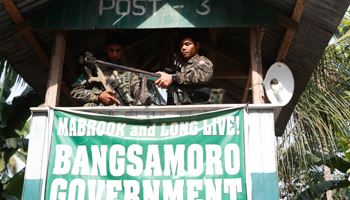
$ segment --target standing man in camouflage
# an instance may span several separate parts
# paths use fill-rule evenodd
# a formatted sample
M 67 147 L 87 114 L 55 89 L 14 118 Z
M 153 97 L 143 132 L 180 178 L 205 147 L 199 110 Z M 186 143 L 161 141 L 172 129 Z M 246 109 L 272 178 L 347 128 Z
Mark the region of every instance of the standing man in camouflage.
M 162 88 L 167 88 L 171 85 L 175 85 L 182 89 L 188 93 L 191 93 L 191 90 L 201 88 L 208 86 L 213 75 L 213 65 L 211 61 L 207 58 L 203 56 L 198 56 L 198 51 L 200 47 L 200 43 L 196 34 L 192 32 L 188 31 L 180 34 L 180 50 L 182 55 L 186 62 L 181 68 L 181 71 L 177 72 L 174 74 L 170 74 L 163 72 L 156 72 L 162 76 L 155 81 L 155 85 Z M 196 103 L 192 101 L 194 100 L 179 97 L 179 101 L 183 104 L 190 103 Z
M 92 107 L 99 106 L 107 106 L 120 103 L 114 96 L 114 91 L 110 90 L 105 90 L 101 83 L 89 83 L 87 74 L 84 72 L 72 86 L 71 94 L 72 98 L 84 103 L 84 106 Z M 122 35 L 117 32 L 110 32 L 107 36 L 105 40 L 105 45 L 104 50 L 107 55 L 106 61 L 117 64 L 128 65 L 123 57 L 124 53 L 123 39 Z M 141 79 L 137 74 L 129 72 L 122 72 L 118 71 L 119 77 L 123 83 L 127 91 L 133 98 L 137 97 L 140 90 L 140 85 Z M 154 101 L 152 96 L 146 89 L 146 96 L 139 99 L 143 105 L 152 105 Z M 104 66 L 99 66 L 106 78 L 115 78 L 112 70 Z

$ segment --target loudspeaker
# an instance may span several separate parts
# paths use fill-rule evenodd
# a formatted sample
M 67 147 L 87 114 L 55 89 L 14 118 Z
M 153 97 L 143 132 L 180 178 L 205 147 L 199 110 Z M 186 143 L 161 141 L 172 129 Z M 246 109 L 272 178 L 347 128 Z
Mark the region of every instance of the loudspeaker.
M 287 65 L 281 62 L 275 62 L 269 69 L 264 80 L 264 85 L 266 93 L 268 98 L 272 104 L 278 104 L 283 106 L 287 104 L 291 99 L 293 95 L 294 89 L 294 80 L 293 75 L 291 71 Z

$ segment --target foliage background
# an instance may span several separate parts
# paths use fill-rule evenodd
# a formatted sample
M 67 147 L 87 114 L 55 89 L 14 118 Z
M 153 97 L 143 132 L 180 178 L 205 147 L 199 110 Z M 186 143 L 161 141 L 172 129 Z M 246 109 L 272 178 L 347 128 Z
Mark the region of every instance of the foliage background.
M 350 199 L 348 186 L 350 150 L 350 100 L 350 84 L 349 80 L 350 70 L 350 65 L 349 52 L 350 48 L 349 15 L 348 11 L 339 26 L 337 31 L 334 35 L 332 42 L 325 50 L 323 55 L 306 88 L 299 100 L 289 122 L 285 132 L 277 148 L 278 166 L 280 181 L 280 195 L 281 199 L 342 199 Z M 329 189 L 334 189 L 329 197 L 325 192 Z
M 0 81 L 0 194 L 1 192 L 0 199 L 20 199 L 22 191 L 24 176 L 24 169 L 22 170 L 18 169 L 18 162 L 26 162 L 26 158 L 28 146 L 28 140 L 24 138 L 29 134 L 31 112 L 29 108 L 39 106 L 42 102 L 36 94 L 15 71 L 8 63 L 4 57 L 0 55 L 0 72 L 1 76 Z

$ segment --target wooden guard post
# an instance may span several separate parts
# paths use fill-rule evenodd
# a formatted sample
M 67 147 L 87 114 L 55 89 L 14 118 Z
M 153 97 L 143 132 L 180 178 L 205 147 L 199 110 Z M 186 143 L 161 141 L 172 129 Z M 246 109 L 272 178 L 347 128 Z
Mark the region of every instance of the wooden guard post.
M 66 43 L 66 31 L 58 31 L 56 34 L 55 39 L 55 43 L 53 49 L 53 53 L 50 62 L 50 68 L 48 81 L 46 94 L 45 101 L 45 105 L 53 107 L 55 107 L 59 105 L 60 90 L 62 78 L 62 75 L 64 59 Z
M 251 81 L 252 94 L 253 104 L 264 104 L 264 100 L 263 79 L 262 65 L 261 48 L 261 43 L 259 33 L 259 28 L 257 27 L 254 27 L 250 28 L 250 57 L 252 74 Z

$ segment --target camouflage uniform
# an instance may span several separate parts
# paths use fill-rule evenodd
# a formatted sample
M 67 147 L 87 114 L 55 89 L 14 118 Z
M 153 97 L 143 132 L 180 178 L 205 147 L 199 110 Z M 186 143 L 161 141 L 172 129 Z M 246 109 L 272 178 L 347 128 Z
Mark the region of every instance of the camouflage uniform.
M 89 83 L 87 73 L 82 73 L 76 82 L 72 84 L 72 89 L 71 94 L 72 98 L 85 103 L 83 107 L 87 107 L 106 106 L 98 100 L 99 95 L 105 90 L 102 84 L 97 82 Z M 140 90 L 140 78 L 137 74 L 129 72 L 123 72 L 125 73 L 130 73 L 130 87 L 129 91 L 131 91 L 131 95 L 134 99 Z M 141 104 L 145 105 L 152 105 L 154 101 L 152 96 L 146 89 L 146 96 Z M 113 71 L 104 66 L 99 66 L 106 78 L 113 76 Z M 123 82 L 124 77 L 122 72 L 119 72 L 119 76 L 122 82 Z M 124 86 L 127 87 L 129 86 Z
M 223 99 L 225 94 L 225 90 L 221 88 L 212 88 L 210 94 L 209 100 L 206 102 L 203 103 L 212 104 L 221 104 L 223 103 Z
M 181 71 L 176 73 L 176 74 L 173 78 L 173 82 L 182 85 L 189 86 L 189 84 L 191 88 L 201 87 L 209 85 L 211 78 L 213 75 L 213 65 L 211 61 L 207 58 L 203 56 L 200 56 L 197 54 L 191 58 L 185 65 L 181 67 Z
M 181 88 L 184 92 L 178 93 L 180 103 L 183 104 L 199 103 L 202 101 L 195 99 L 197 98 L 192 98 L 194 94 L 194 89 L 202 88 L 208 86 L 213 75 L 213 65 L 211 61 L 207 58 L 203 56 L 196 54 L 181 67 L 181 71 L 176 73 L 172 75 L 174 86 Z

